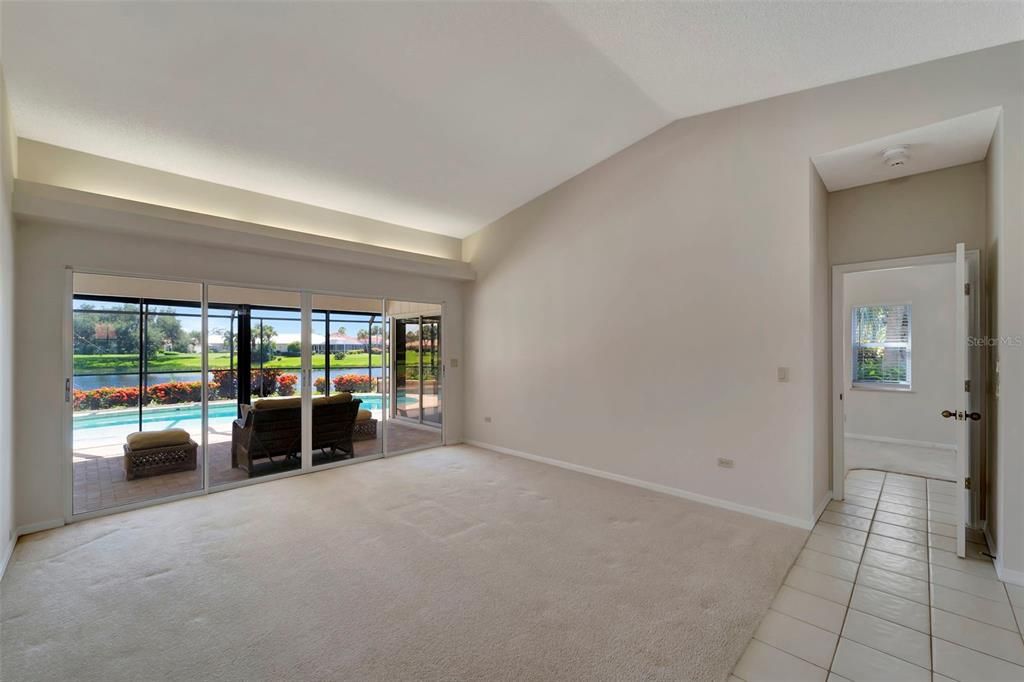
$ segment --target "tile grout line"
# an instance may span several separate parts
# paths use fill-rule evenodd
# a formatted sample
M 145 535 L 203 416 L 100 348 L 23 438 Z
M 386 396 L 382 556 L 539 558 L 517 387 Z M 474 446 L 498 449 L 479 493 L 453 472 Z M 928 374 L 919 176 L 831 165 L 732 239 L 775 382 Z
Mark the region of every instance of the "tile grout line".
M 1009 589 L 1006 583 L 1003 583 L 1004 590 L 1006 591 L 1007 597 L 1010 603 L 1010 612 L 1018 629 L 1018 633 L 1024 641 L 1024 623 L 1021 623 L 1017 616 L 1017 610 L 1009 593 Z
M 862 547 L 849 598 L 843 616 L 843 621 L 840 627 L 840 631 L 834 651 L 827 671 L 832 674 L 836 656 L 841 642 L 852 603 L 852 599 L 857 586 L 857 582 L 867 548 L 867 539 L 870 534 L 870 529 L 874 522 L 875 515 L 877 514 L 878 504 L 887 474 L 883 472 L 882 480 L 879 485 L 879 498 L 875 500 L 875 506 L 872 512 L 872 516 L 870 520 L 869 529 L 865 534 L 865 541 Z
M 928 604 L 929 644 L 928 648 L 929 656 L 929 669 L 934 678 L 935 671 L 934 642 L 935 642 L 933 617 L 934 611 L 932 604 L 933 599 L 932 590 L 933 583 L 932 578 L 931 555 L 931 547 L 926 545 L 926 557 L 928 584 Z M 928 479 L 925 479 L 926 525 L 926 529 L 931 527 L 931 511 L 929 503 L 930 487 L 928 483 Z M 926 531 L 926 541 L 928 540 Z
M 924 604 L 929 611 L 928 615 L 929 633 L 921 633 L 913 628 L 895 622 L 879 616 L 874 617 L 887 622 L 913 630 L 925 635 L 929 638 L 929 654 L 931 670 L 928 672 L 934 672 L 934 660 L 932 646 L 935 640 L 949 642 L 949 640 L 937 637 L 932 632 L 932 614 L 933 610 L 939 610 L 961 618 L 1006 631 L 1010 630 L 963 615 L 956 612 L 938 608 L 932 604 L 931 588 L 933 584 L 931 578 L 931 568 L 930 553 L 933 548 L 939 551 L 947 551 L 940 548 L 934 548 L 929 545 L 924 545 L 928 559 L 925 563 L 928 563 L 928 575 L 929 577 L 927 581 L 921 581 L 927 583 L 929 588 L 929 600 L 928 604 Z M 845 628 L 849 612 L 852 608 L 852 593 L 856 588 L 861 566 L 864 566 L 864 555 L 868 548 L 865 539 L 865 545 L 861 546 L 861 553 L 857 571 L 852 582 L 851 595 L 845 606 L 843 622 L 837 637 L 837 643 L 836 648 L 833 652 L 832 660 L 826 672 L 831 673 L 839 643 L 843 637 L 842 632 Z M 1004 585 L 1004 589 L 1007 593 L 1007 602 L 1009 605 L 1018 629 L 1017 634 L 1024 637 L 1024 631 L 1020 631 L 1020 625 L 1017 619 L 1017 615 L 1013 608 L 1012 600 L 1010 600 L 1008 590 L 1005 583 L 1001 581 L 996 581 L 971 573 L 949 568 L 948 570 L 952 570 L 962 574 L 993 582 L 999 582 Z M 775 650 L 798 659 L 816 667 L 821 668 L 812 662 L 797 655 L 756 638 L 756 636 L 751 638 L 757 641 L 761 644 Z M 1019 665 L 1014 662 L 996 655 L 985 652 L 963 644 L 959 644 L 955 642 L 950 642 L 955 645 L 973 651 L 982 655 L 987 656 L 1015 665 Z M 838 605 L 843 606 L 842 603 L 833 601 L 806 591 L 783 582 L 783 585 L 795 591 L 822 599 Z M 966 595 L 974 599 L 978 599 L 995 603 L 1002 603 L 995 600 L 988 599 L 974 594 L 953 588 L 942 586 L 946 589 Z M 782 612 L 776 611 L 776 612 L 812 627 L 814 627 L 825 632 L 830 632 L 830 631 L 815 624 L 802 619 Z M 845 561 L 850 561 L 850 560 L 806 547 L 807 543 L 810 539 L 810 534 L 801 549 L 801 553 L 805 550 L 811 551 Z M 804 569 L 833 579 L 846 581 L 845 579 L 816 569 L 811 567 L 801 566 Z M 825 523 L 834 526 L 847 529 L 858 530 L 858 529 L 831 523 L 820 519 L 815 522 L 815 527 L 820 523 Z M 871 536 L 870 530 L 873 525 L 878 510 L 877 505 L 872 511 L 872 517 L 871 521 L 872 525 L 866 533 L 866 535 Z M 876 551 L 905 559 L 912 559 L 909 557 L 905 557 L 901 555 L 872 548 Z M 825 536 L 828 539 L 835 542 L 842 542 L 854 546 L 858 545 L 836 538 Z M 906 597 L 882 590 L 877 590 L 881 593 L 900 598 L 907 599 Z M 879 649 L 858 643 L 860 645 L 886 655 L 892 655 Z M 888 476 L 887 472 L 882 481 L 882 487 L 879 491 L 879 502 L 881 494 L 884 492 L 884 484 Z M 929 480 L 940 480 L 938 479 L 929 479 L 925 477 L 920 477 L 925 479 L 925 492 L 926 496 L 930 494 L 927 488 L 927 484 Z M 898 656 L 894 657 L 915 666 L 914 663 Z M 915 580 L 921 580 L 912 576 L 907 576 L 897 573 L 903 577 Z M 922 546 L 921 544 L 909 541 L 903 541 L 912 544 Z M 850 516 L 855 516 L 842 512 L 833 512 Z M 926 517 L 925 521 L 926 525 L 930 522 L 930 518 Z M 927 514 L 930 515 L 931 509 L 926 509 Z M 792 570 L 793 566 L 797 566 L 796 561 L 789 569 Z M 868 509 L 859 505 L 852 505 L 866 509 Z M 857 609 L 852 609 L 858 611 L 858 613 L 864 613 Z M 813 534 L 814 527 L 812 527 L 811 534 Z M 864 517 L 855 517 L 859 519 Z M 917 517 L 908 517 L 912 519 Z M 887 536 L 878 536 L 882 538 Z M 892 538 L 898 540 L 900 538 Z M 768 610 L 775 610 L 770 608 Z

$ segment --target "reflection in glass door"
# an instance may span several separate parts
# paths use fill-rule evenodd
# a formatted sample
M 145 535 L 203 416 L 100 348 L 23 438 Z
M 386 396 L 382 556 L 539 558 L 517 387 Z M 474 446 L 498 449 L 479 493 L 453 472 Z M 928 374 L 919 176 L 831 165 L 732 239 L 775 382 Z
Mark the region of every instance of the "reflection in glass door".
M 389 315 L 389 334 L 390 360 L 393 366 L 390 414 L 393 418 L 388 427 L 388 451 L 392 453 L 440 445 L 442 441 L 442 393 L 443 379 L 441 345 L 441 305 L 390 301 L 387 304 Z
M 72 514 L 82 514 L 197 491 L 203 489 L 202 412 L 202 284 L 77 273 L 73 277 L 72 324 L 72 371 L 67 398 L 72 404 Z

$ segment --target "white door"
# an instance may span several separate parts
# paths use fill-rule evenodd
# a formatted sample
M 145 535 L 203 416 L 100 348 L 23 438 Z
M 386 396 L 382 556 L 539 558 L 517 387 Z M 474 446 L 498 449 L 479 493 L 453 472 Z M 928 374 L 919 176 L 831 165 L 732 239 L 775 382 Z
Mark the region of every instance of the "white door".
M 956 435 L 957 517 L 957 553 L 961 558 L 966 556 L 966 529 L 970 522 L 971 500 L 971 440 L 970 436 L 971 422 L 979 418 L 978 413 L 971 411 L 970 376 L 971 365 L 968 338 L 971 327 L 972 296 L 977 294 L 971 284 L 964 244 L 959 242 L 956 246 L 956 264 L 955 351 L 956 355 L 955 364 L 958 386 L 955 413 L 943 415 L 955 420 Z

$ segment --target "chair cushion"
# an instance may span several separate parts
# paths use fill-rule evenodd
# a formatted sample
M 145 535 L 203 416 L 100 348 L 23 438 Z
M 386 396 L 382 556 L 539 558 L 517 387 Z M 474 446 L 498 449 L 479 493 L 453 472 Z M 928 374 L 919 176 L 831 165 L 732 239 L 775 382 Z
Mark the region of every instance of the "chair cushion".
M 265 410 L 282 409 L 297 408 L 301 406 L 301 397 L 271 397 L 269 398 L 262 398 L 258 399 L 253 402 L 253 409 L 258 411 Z
M 189 432 L 179 428 L 173 428 L 160 431 L 142 432 L 136 432 L 128 435 L 126 440 L 130 450 L 140 450 L 186 444 L 191 440 Z
M 352 399 L 352 394 L 348 392 L 341 392 L 337 393 L 334 393 L 329 396 L 321 396 L 314 398 L 314 402 L 318 404 L 330 404 L 350 402 Z
M 357 414 L 356 422 L 360 422 L 367 421 L 371 419 L 372 415 L 371 411 L 367 410 L 360 409 Z

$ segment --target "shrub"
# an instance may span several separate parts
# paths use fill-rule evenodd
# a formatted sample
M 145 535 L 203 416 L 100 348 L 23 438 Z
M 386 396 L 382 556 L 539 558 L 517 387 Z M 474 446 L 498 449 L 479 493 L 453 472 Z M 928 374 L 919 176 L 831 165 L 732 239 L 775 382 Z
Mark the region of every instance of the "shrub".
M 363 392 L 371 390 L 372 381 L 371 377 L 358 374 L 346 374 L 335 377 L 332 381 L 334 389 L 339 392 Z
M 277 379 L 277 391 L 280 396 L 290 396 L 294 395 L 298 376 L 294 374 L 282 374 Z
M 139 391 L 137 387 L 102 387 L 97 389 L 87 390 L 74 390 L 74 410 L 92 410 L 119 407 L 136 407 L 139 403 Z
M 212 385 L 216 386 L 217 396 L 223 399 L 234 399 L 237 395 L 237 384 L 236 373 L 232 370 L 212 370 L 213 380 Z
M 202 382 L 169 382 L 148 387 L 147 394 L 149 402 L 157 404 L 174 404 L 186 402 L 200 402 L 202 397 Z
M 73 405 L 75 410 L 94 410 L 124 407 L 137 407 L 139 403 L 139 387 L 102 387 L 90 390 L 74 390 Z M 143 405 L 165 405 L 201 401 L 202 383 L 196 380 L 195 382 L 167 382 L 147 387 Z M 218 385 L 212 381 L 208 386 L 208 393 L 211 399 L 218 397 Z
M 279 370 L 251 370 L 251 391 L 253 395 L 271 395 L 276 392 L 279 377 L 283 373 Z

